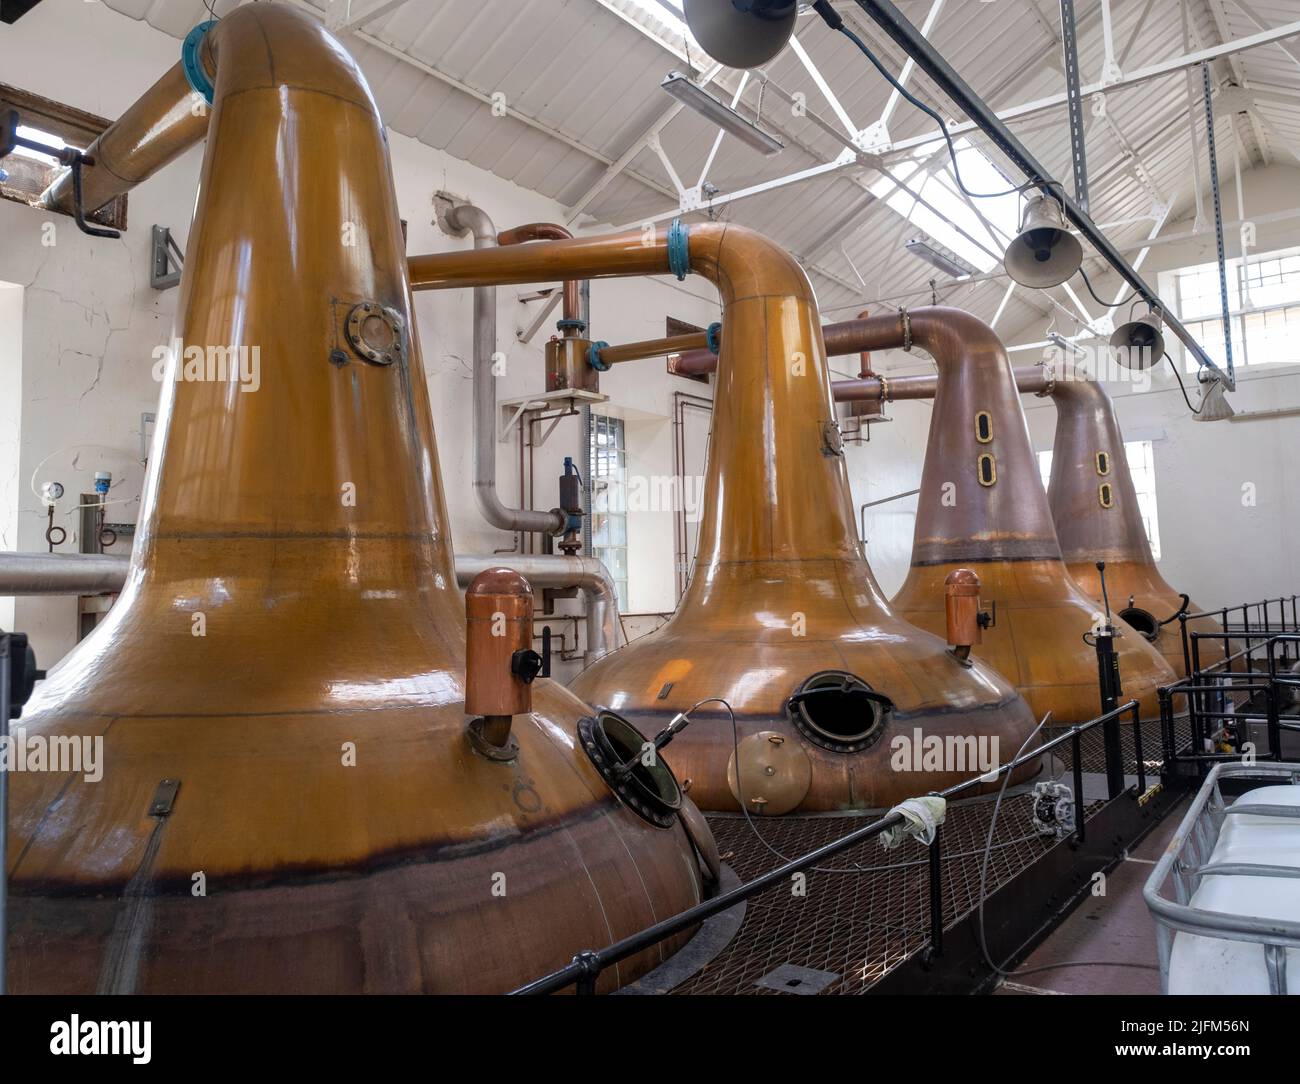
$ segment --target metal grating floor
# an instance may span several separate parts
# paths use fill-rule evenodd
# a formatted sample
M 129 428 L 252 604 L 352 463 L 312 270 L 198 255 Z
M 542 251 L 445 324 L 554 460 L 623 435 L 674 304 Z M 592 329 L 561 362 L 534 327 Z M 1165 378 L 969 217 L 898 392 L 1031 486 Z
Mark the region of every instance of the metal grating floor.
M 792 885 L 776 885 L 751 899 L 737 937 L 703 970 L 672 991 L 676 994 L 763 994 L 780 992 L 754 984 L 785 963 L 834 974 L 823 993 L 860 994 L 930 940 L 930 865 L 925 848 L 910 840 L 896 850 L 885 851 L 878 840 L 870 840 L 829 860 L 826 872 L 809 872 L 802 897 L 794 894 Z M 709 820 L 724 859 L 744 882 L 863 826 L 867 815 L 745 820 L 739 814 L 711 814 Z M 950 804 L 944 826 L 944 923 L 947 928 L 979 906 L 979 873 L 993 808 L 993 795 Z M 985 891 L 990 894 L 1030 866 L 1056 842 L 1031 831 L 1029 786 L 1017 786 L 1006 795 L 997 822 Z M 1080 737 L 1088 811 L 1102 805 L 1087 796 L 1104 792 L 1105 759 L 1100 728 Z M 1148 785 L 1160 780 L 1162 757 L 1160 722 L 1150 719 L 1141 724 Z M 1070 745 L 1058 748 L 1043 777 L 1070 783 Z M 1127 782 L 1135 785 L 1137 761 L 1129 723 L 1121 732 Z M 1174 742 L 1185 747 L 1192 737 L 1186 716 L 1174 720 Z M 1055 736 L 1052 730 L 1044 730 L 1045 741 Z
M 827 861 L 828 870 L 808 873 L 804 895 L 795 895 L 792 885 L 778 885 L 750 899 L 744 922 L 732 943 L 699 973 L 675 989 L 673 994 L 766 994 L 780 992 L 755 983 L 784 964 L 835 974 L 823 993 L 861 994 L 886 973 L 928 943 L 929 877 L 927 851 L 911 839 L 895 850 L 886 852 L 874 838 Z M 867 815 L 756 819 L 751 823 L 738 814 L 713 814 L 708 817 L 723 857 L 743 882 L 862 826 Z M 978 907 L 980 866 L 994 804 L 993 795 L 951 804 L 944 826 L 944 925 L 952 925 Z M 1056 842 L 1031 831 L 1029 786 L 1013 788 L 1004 799 L 990 856 L 986 893 L 991 893 L 1027 868 Z M 1090 812 L 1102 803 L 1086 797 L 1104 790 L 1104 757 L 1101 730 L 1095 729 L 1081 736 L 1086 806 Z M 1158 781 L 1162 763 L 1160 722 L 1152 720 L 1140 724 L 1149 785 Z M 1070 783 L 1071 752 L 1068 743 L 1056 750 L 1043 777 Z M 1127 783 L 1135 784 L 1136 758 L 1128 724 L 1122 739 Z M 1181 747 L 1190 742 L 1190 725 L 1184 716 L 1174 721 L 1175 743 Z
M 912 840 L 889 852 L 874 838 L 828 861 L 829 871 L 808 873 L 805 895 L 794 895 L 793 886 L 778 885 L 750 899 L 744 922 L 734 941 L 701 972 L 674 990 L 674 994 L 755 994 L 776 992 L 756 986 L 758 980 L 785 963 L 837 974 L 824 993 L 860 994 L 901 961 L 925 946 L 928 940 L 928 862 L 925 849 Z M 864 823 L 862 816 L 822 816 L 755 820 L 762 842 L 743 816 L 719 813 L 709 817 L 724 860 L 746 881 L 782 863 L 763 843 L 791 858 L 841 837 Z M 992 797 L 951 805 L 944 827 L 944 922 L 951 925 L 978 904 L 980 864 L 993 806 Z M 1000 813 L 989 865 L 987 891 L 991 892 L 1027 867 L 1055 841 L 1031 834 L 1028 794 L 1008 794 Z M 854 867 L 855 863 L 871 872 L 830 872 Z

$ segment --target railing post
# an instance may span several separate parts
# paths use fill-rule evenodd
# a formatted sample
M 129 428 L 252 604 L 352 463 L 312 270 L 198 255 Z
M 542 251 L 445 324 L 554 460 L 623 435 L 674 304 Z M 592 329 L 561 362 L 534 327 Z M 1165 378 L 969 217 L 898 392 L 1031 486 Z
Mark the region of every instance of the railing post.
M 1157 691 L 1160 713 L 1160 722 L 1162 753 L 1162 776 L 1170 775 L 1176 759 L 1175 739 L 1173 727 L 1172 693 L 1168 687 L 1160 687 Z
M 1077 726 L 1072 729 L 1071 747 L 1072 752 L 1076 831 L 1075 832 L 1075 841 L 1077 845 L 1082 845 L 1085 840 L 1085 805 L 1083 795 L 1083 776 L 1080 731 Z
M 932 958 L 943 954 L 943 915 L 942 854 L 941 850 L 943 834 L 943 827 L 938 827 L 929 849 L 929 870 L 930 954 Z
M 1144 761 L 1143 738 L 1141 727 L 1140 709 L 1136 703 L 1132 708 L 1133 722 L 1132 720 L 1136 770 L 1138 785 L 1138 796 L 1141 797 L 1146 791 L 1146 773 Z

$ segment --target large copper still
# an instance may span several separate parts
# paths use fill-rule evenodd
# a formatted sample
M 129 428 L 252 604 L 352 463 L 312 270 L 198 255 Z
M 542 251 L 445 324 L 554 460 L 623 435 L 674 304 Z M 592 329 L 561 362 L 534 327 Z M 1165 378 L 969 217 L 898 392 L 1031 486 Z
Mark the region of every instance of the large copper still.
M 1177 672 L 1184 672 L 1192 653 L 1190 638 L 1185 648 L 1177 615 L 1180 611 L 1199 612 L 1197 605 L 1167 583 L 1152 558 L 1113 401 L 1103 386 L 1077 365 L 1021 367 L 1013 370 L 1019 392 L 1051 397 L 1058 410 L 1049 503 L 1068 573 L 1097 604 L 1104 601 L 1097 561 L 1106 562 L 1106 594 L 1122 618 L 1157 647 Z M 934 398 L 938 384 L 937 375 L 883 376 L 869 370 L 869 355 L 860 344 L 879 340 L 881 323 L 870 324 L 865 312 L 856 319 L 822 327 L 829 357 L 861 352 L 862 370 L 857 378 L 832 382 L 834 399 L 849 403 L 851 416 L 879 417 L 880 403 Z M 700 343 L 702 336 L 690 336 L 677 360 L 677 371 L 698 374 L 716 371 L 717 355 Z M 1199 662 L 1204 668 L 1225 656 L 1222 640 L 1199 639 Z M 1202 617 L 1187 621 L 1187 630 L 1213 636 L 1223 630 L 1214 618 Z M 663 343 L 641 345 L 640 357 L 657 351 Z
M 405 254 L 381 118 L 354 60 L 316 21 L 280 4 L 240 6 L 201 40 L 205 73 L 215 81 L 200 197 L 183 272 L 176 333 L 185 346 L 257 349 L 260 385 L 244 391 L 232 370 L 223 379 L 192 375 L 172 357 L 129 581 L 106 620 L 42 684 L 22 720 L 25 736 L 102 739 L 103 776 L 14 773 L 10 817 L 10 984 L 18 992 L 501 992 L 698 902 L 700 874 L 681 823 L 659 828 L 619 802 L 576 743 L 577 720 L 590 712 L 571 692 L 540 679 L 532 691 L 532 712 L 513 717 L 514 757 L 482 755 L 466 719 L 465 611 L 455 581 L 429 403 L 412 317 Z M 162 165 L 151 139 L 189 114 L 187 82 L 171 72 L 105 137 Z M 653 967 L 680 942 L 653 949 L 609 971 L 606 990 Z M 144 176 L 124 168 L 87 187 L 95 193 Z
M 712 223 L 661 231 L 648 240 L 639 232 L 525 246 L 411 258 L 413 288 L 443 288 L 694 270 L 714 280 L 722 296 L 727 331 L 722 346 L 695 575 L 675 614 L 665 627 L 598 661 L 571 684 L 580 697 L 624 714 L 648 737 L 706 698 L 722 697 L 736 713 L 740 762 L 725 707 L 703 703 L 663 755 L 704 809 L 735 809 L 737 790 L 756 814 L 879 807 L 944 786 L 979 770 L 1011 759 L 1036 722 L 1008 682 L 978 661 L 969 666 L 936 637 L 917 630 L 892 612 L 861 553 L 830 392 L 829 374 L 812 290 L 800 265 L 770 241 L 740 227 Z M 957 760 L 922 757 L 936 742 Z M 945 605 L 942 582 L 935 603 Z
M 1200 611 L 1198 607 L 1164 580 L 1152 556 L 1113 402 L 1103 386 L 1077 367 L 1069 366 L 1054 374 L 1051 392 L 1057 411 L 1049 499 L 1062 553 L 1071 576 L 1096 603 L 1102 600 L 1102 585 L 1096 562 L 1104 561 L 1106 597 L 1121 617 L 1156 646 L 1176 672 L 1185 673 L 1184 647 L 1177 613 Z M 1214 639 L 1198 640 L 1200 666 L 1207 666 L 1224 658 L 1224 643 Z M 1223 628 L 1210 617 L 1187 621 L 1187 632 L 1218 633 Z
M 1050 711 L 1057 725 L 1085 721 L 1100 713 L 1096 653 L 1087 638 L 1103 619 L 1099 605 L 1085 595 L 1067 572 L 1032 448 L 1014 374 L 1002 345 L 988 325 L 963 310 L 932 306 L 862 321 L 856 345 L 879 349 L 920 346 L 932 355 L 939 369 L 918 503 L 911 570 L 893 603 L 907 619 L 936 632 L 944 627 L 942 588 L 946 577 L 958 567 L 969 567 L 980 576 L 984 603 L 993 618 L 975 654 L 1012 680 L 1039 716 Z M 1140 700 L 1144 717 L 1157 714 L 1156 689 L 1175 681 L 1175 673 L 1140 634 L 1117 620 L 1122 632 L 1117 642 L 1125 697 Z

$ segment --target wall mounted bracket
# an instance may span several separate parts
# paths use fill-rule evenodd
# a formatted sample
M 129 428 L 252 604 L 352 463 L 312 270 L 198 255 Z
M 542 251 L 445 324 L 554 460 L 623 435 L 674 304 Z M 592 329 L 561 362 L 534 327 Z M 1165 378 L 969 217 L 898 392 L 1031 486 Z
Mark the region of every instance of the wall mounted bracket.
M 184 255 L 166 226 L 153 225 L 152 230 L 151 286 L 157 290 L 165 290 L 176 286 L 180 282 L 184 259 Z

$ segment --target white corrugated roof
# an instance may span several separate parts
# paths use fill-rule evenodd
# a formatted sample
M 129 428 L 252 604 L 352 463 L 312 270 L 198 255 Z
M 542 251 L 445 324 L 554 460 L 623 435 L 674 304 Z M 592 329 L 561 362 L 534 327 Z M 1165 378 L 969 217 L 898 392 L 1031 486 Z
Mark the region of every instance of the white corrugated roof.
M 619 225 L 671 211 L 678 201 L 673 182 L 653 148 L 645 147 L 593 196 L 590 191 L 675 103 L 658 86 L 669 69 L 687 70 L 685 54 L 652 13 L 657 0 L 409 0 L 348 37 L 390 127 L 571 207 L 584 200 L 584 223 Z M 937 278 L 939 296 L 990 319 L 1004 297 L 1005 278 L 945 289 L 946 277 L 901 248 L 918 230 L 868 191 L 878 173 L 858 167 L 727 204 L 717 214 L 770 234 L 806 263 L 830 319 L 916 290 L 927 300 L 929 279 Z M 1175 218 L 1192 205 L 1193 148 L 1186 77 L 1179 73 L 1106 94 L 1106 119 L 1088 114 L 1087 147 L 1093 220 L 1103 224 L 1120 248 L 1147 237 L 1154 207 L 1173 202 Z M 1063 92 L 1058 5 L 1050 0 L 945 0 L 929 39 L 995 110 Z M 785 151 L 769 159 L 726 137 L 706 173 L 721 195 L 834 160 L 843 147 L 807 116 L 796 116 L 774 87 L 806 96 L 807 108 L 839 127 L 835 114 L 792 49 L 768 65 L 769 86 L 750 78 L 740 108 L 752 117 L 761 104 L 761 123 L 785 143 Z M 1278 160 L 1295 164 L 1300 131 L 1300 39 L 1293 38 L 1215 62 L 1214 85 L 1235 81 L 1250 94 L 1248 111 L 1237 115 L 1245 169 Z M 891 89 L 848 41 L 807 12 L 797 23 L 800 42 L 857 128 L 880 118 Z M 1177 0 L 1111 0 L 1114 58 L 1125 73 L 1185 54 L 1183 7 Z M 1215 45 L 1300 19 L 1300 0 L 1187 0 L 1189 49 Z M 699 181 L 718 129 L 684 108 L 661 130 L 661 146 L 686 188 Z M 1047 169 L 1069 184 L 1071 164 L 1065 109 L 1061 106 L 1012 126 Z M 208 14 L 205 0 L 105 0 L 109 7 L 180 38 Z M 1085 84 L 1099 79 L 1105 58 L 1100 1 L 1077 3 L 1080 64 Z M 1016 290 L 998 326 L 1008 332 L 1042 320 L 1053 304 L 1041 293 Z M 836 3 L 848 22 L 897 73 L 905 59 L 854 3 Z M 894 141 L 933 134 L 932 120 L 902 101 L 888 123 Z M 1224 114 L 1216 125 L 1221 176 L 1233 171 L 1233 119 Z M 964 120 L 919 72 L 908 87 L 946 117 Z M 902 0 L 903 12 L 920 26 L 933 0 Z M 742 73 L 724 69 L 712 89 L 729 99 Z M 323 13 L 330 0 L 285 0 Z M 1200 123 L 1199 72 L 1194 70 L 1194 112 Z M 698 72 L 711 63 L 695 50 L 689 57 Z M 1204 129 L 1197 140 L 1204 186 Z M 217 15 L 234 6 L 233 0 L 215 0 Z M 1061 291 L 1052 292 L 1062 307 L 1072 307 Z M 507 115 L 491 105 L 502 94 Z M 375 0 L 352 0 L 358 10 Z

